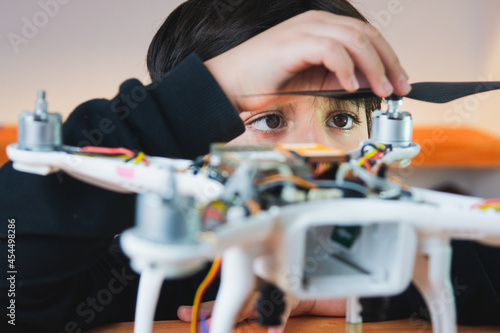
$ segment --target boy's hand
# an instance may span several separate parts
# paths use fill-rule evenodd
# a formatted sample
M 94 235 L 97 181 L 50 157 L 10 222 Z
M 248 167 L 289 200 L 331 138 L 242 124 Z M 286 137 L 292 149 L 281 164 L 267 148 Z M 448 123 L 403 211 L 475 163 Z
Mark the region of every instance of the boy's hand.
M 291 296 L 286 297 L 287 306 L 282 318 L 282 325 L 278 327 L 272 327 L 268 329 L 268 333 L 283 333 L 285 328 L 286 322 L 289 317 L 305 315 L 330 316 L 345 316 L 346 304 L 344 299 L 326 300 L 315 300 L 301 301 Z M 251 305 L 241 311 L 236 324 L 247 319 L 255 319 L 257 316 L 255 309 L 253 307 L 257 294 L 255 294 L 254 301 L 249 303 Z M 203 312 L 207 319 L 207 325 L 210 326 L 210 319 L 215 302 L 212 301 L 208 302 L 200 303 L 199 316 L 198 320 L 201 320 L 201 313 Z M 191 322 L 192 306 L 180 306 L 177 313 L 180 320 L 187 322 Z
M 239 111 L 245 110 L 249 111 L 259 109 L 274 101 L 272 96 L 262 96 L 248 99 L 242 96 L 297 90 L 342 89 L 355 92 L 360 86 L 370 86 L 377 96 L 385 97 L 393 93 L 404 95 L 411 91 L 407 76 L 392 48 L 374 27 L 357 19 L 321 11 L 309 11 L 281 23 L 234 48 L 204 63 Z

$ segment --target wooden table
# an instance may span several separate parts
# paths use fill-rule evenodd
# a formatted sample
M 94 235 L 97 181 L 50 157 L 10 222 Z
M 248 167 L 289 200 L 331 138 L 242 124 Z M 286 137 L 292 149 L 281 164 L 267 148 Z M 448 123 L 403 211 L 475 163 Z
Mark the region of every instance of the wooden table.
M 345 318 L 309 317 L 295 317 L 288 320 L 285 333 L 345 333 Z M 430 323 L 414 319 L 402 320 L 373 323 L 363 323 L 363 333 L 375 332 L 380 333 L 408 333 L 412 332 L 419 333 L 432 333 L 432 329 Z M 164 321 L 155 323 L 153 333 L 190 333 L 190 324 L 178 321 Z M 133 333 L 133 323 L 119 323 L 88 331 L 85 333 Z M 243 323 L 232 332 L 237 333 L 267 333 L 266 329 L 260 327 L 254 323 Z M 490 327 L 482 326 L 478 327 L 462 326 L 457 331 L 461 333 L 490 332 L 500 332 L 500 327 Z

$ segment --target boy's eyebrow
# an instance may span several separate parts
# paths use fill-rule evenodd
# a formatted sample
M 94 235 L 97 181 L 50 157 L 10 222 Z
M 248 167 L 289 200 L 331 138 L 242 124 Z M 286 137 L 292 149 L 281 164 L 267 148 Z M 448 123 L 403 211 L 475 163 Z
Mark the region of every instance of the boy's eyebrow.
M 295 112 L 295 107 L 293 102 L 289 102 L 291 103 L 273 103 L 264 108 L 258 110 L 250 111 L 245 111 L 240 112 L 240 114 L 244 113 L 253 116 L 257 114 L 265 112 L 278 111 L 282 112 L 285 108 L 290 109 L 294 112 Z
M 261 113 L 277 111 L 278 112 L 280 112 L 279 108 L 273 107 L 269 107 L 264 109 L 252 111 L 243 111 L 239 113 L 240 117 L 244 122 L 248 120 L 250 118 Z
M 244 113 L 244 114 L 248 114 L 249 116 L 253 116 L 260 113 L 275 111 L 279 111 L 280 109 L 276 107 L 268 107 L 259 110 L 249 111 L 244 111 L 240 112 L 240 115 Z

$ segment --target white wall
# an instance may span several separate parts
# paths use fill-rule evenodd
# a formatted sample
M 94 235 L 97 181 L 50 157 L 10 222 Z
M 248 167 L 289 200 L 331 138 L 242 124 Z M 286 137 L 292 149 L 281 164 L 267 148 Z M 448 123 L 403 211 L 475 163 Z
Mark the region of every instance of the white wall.
M 20 1 L 0 0 L 0 123 L 17 123 L 17 115 L 21 110 L 33 110 L 37 89 L 46 89 L 49 106 L 49 110 L 61 112 L 65 116 L 81 102 L 94 98 L 111 98 L 116 93 L 120 83 L 133 76 L 145 82 L 148 78 L 145 60 L 148 45 L 154 34 L 165 18 L 182 0 L 24 0 Z M 26 43 L 12 43 L 13 33 L 26 38 Z M 25 30 L 26 20 L 32 24 L 38 23 L 37 31 Z M 52 10 L 44 10 L 42 4 L 46 4 Z M 53 4 L 58 4 L 58 11 L 55 10 Z M 51 16 L 44 14 L 53 11 Z M 47 22 L 42 21 L 44 17 L 48 18 Z
M 411 82 L 434 81 L 500 81 L 500 1 L 494 0 L 417 0 L 368 0 L 359 2 L 360 7 L 373 24 L 379 27 L 398 54 L 403 64 L 408 70 Z M 405 109 L 411 111 L 416 125 L 436 125 L 456 127 L 463 126 L 471 126 L 483 129 L 500 136 L 500 92 L 474 96 L 441 105 L 405 100 Z

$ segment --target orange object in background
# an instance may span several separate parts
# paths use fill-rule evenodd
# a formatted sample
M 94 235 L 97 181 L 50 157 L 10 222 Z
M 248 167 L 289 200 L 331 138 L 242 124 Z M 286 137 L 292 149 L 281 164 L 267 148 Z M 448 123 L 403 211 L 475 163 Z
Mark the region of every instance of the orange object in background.
M 13 125 L 11 126 L 0 126 L 0 166 L 4 164 L 4 163 L 8 161 L 8 158 L 6 152 L 7 145 L 17 142 L 17 126 Z
M 480 130 L 472 128 L 423 127 L 416 127 L 413 131 L 413 141 L 421 146 L 421 151 L 416 157 L 412 159 L 412 165 L 416 167 L 435 168 L 464 167 L 462 168 L 496 168 L 500 167 L 500 136 L 496 136 Z

